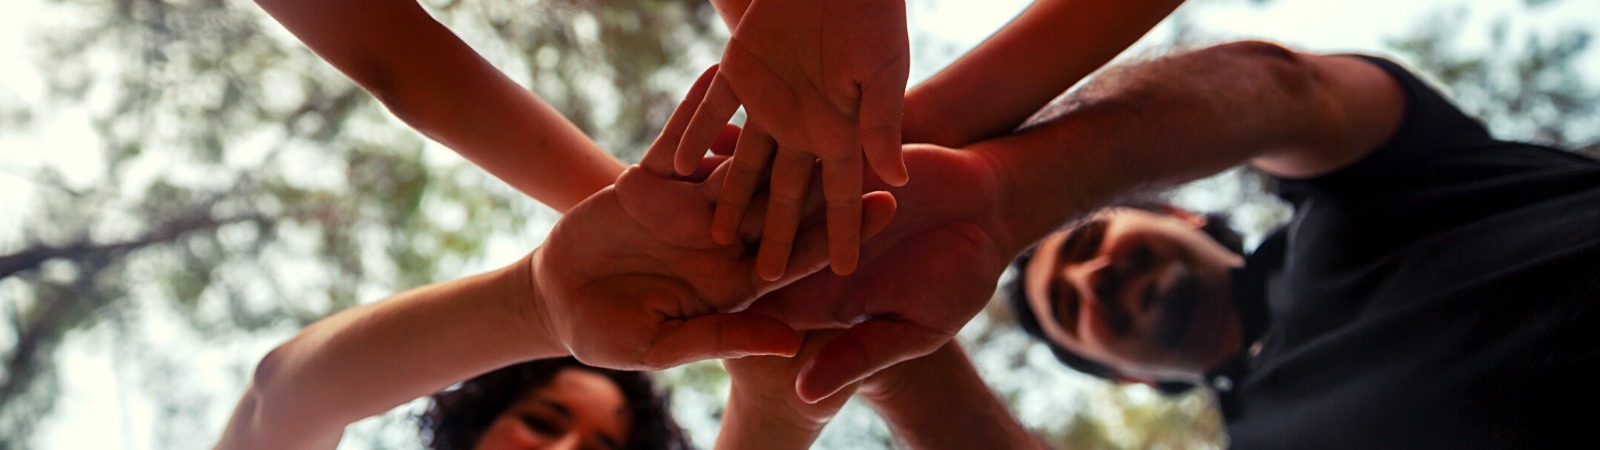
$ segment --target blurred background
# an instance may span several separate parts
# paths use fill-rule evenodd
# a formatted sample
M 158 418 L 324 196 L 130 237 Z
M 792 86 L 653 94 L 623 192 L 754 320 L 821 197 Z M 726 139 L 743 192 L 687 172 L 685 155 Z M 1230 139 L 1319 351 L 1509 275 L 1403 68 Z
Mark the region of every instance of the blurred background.
M 509 263 L 537 246 L 558 216 L 409 129 L 245 0 L 6 0 L 0 25 L 0 276 L 0 449 L 198 449 L 212 446 L 259 357 L 306 324 L 343 308 L 426 283 L 472 274 Z M 1310 50 L 1377 53 L 1398 59 L 1423 72 L 1504 138 L 1552 143 L 1600 156 L 1599 56 L 1589 47 L 1600 20 L 1600 2 L 1591 0 L 1192 0 L 1123 58 L 1240 38 L 1264 38 Z M 699 70 L 716 61 L 728 33 L 705 0 L 422 0 L 437 17 L 504 71 L 554 105 L 624 161 L 636 161 Z M 1069 371 L 1011 326 L 1003 308 L 989 308 L 960 334 L 985 378 L 1029 426 L 1063 448 L 1218 448 L 1225 445 L 1211 399 L 1202 392 L 1169 398 L 1140 386 L 1120 388 Z M 908 0 L 914 83 L 934 73 L 1010 19 L 1029 2 L 1018 0 Z M 1235 170 L 1176 191 L 1175 200 L 1203 210 L 1235 208 L 1235 225 L 1255 238 L 1290 215 L 1256 173 Z M 679 419 L 702 447 L 713 443 L 728 385 L 719 362 L 706 362 L 664 371 Z M 416 402 L 350 427 L 342 449 L 417 449 Z M 893 440 L 871 410 L 852 402 L 817 443 L 819 448 L 889 448 Z

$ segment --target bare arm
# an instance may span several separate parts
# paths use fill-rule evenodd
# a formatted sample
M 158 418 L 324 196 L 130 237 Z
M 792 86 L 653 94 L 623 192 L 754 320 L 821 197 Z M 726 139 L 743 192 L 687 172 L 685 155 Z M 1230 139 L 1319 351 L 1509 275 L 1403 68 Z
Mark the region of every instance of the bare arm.
M 1180 5 L 1183 0 L 1145 0 L 1123 1 L 1089 0 L 1041 0 L 1035 2 L 993 36 L 937 74 L 910 90 L 905 97 L 904 141 L 908 143 L 929 143 L 956 149 L 984 139 L 1006 135 L 1043 106 L 1126 49 Z
M 528 320 L 523 302 L 538 295 L 533 289 L 528 258 L 509 267 L 473 277 L 413 289 L 383 301 L 348 309 L 311 325 L 263 358 L 218 445 L 218 449 L 334 449 L 346 425 L 457 382 L 515 362 L 565 354 L 565 350 L 544 338 L 548 333 L 537 329 L 543 320 Z
M 622 172 L 625 166 L 604 151 L 552 107 L 496 69 L 411 0 L 258 0 L 258 4 L 323 58 L 376 97 L 399 118 L 432 139 L 446 145 L 520 191 L 561 212 L 609 184 Z
M 1020 423 L 984 382 L 958 345 L 952 341 L 928 355 L 890 367 L 863 382 L 859 392 L 885 420 L 891 429 L 909 448 L 922 449 L 1006 448 L 1011 449 L 1048 448 Z
M 1014 136 L 983 142 L 972 148 L 994 158 L 1010 189 L 1007 217 L 1019 245 L 1025 245 L 1068 219 L 1140 190 L 1164 188 L 1209 175 L 1247 161 L 1274 175 L 1298 177 L 1316 176 L 1354 162 L 1386 141 L 1398 127 L 1404 108 L 1403 92 L 1384 70 L 1355 57 L 1300 54 L 1267 42 L 1232 43 L 1117 68 L 1046 113 L 1047 119 Z

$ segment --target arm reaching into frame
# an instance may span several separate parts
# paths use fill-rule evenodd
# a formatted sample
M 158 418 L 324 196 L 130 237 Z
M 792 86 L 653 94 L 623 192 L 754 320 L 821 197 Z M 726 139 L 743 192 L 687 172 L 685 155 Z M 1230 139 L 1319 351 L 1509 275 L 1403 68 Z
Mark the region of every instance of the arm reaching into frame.
M 891 430 L 903 443 L 905 448 L 928 449 L 1005 448 L 1010 449 L 1045 449 L 1049 448 L 1019 422 L 995 393 L 990 390 L 959 346 L 951 341 L 928 355 L 892 366 L 864 380 L 857 391 L 885 421 Z
M 710 220 L 716 192 L 713 179 L 691 181 L 636 167 L 565 215 L 541 247 L 517 263 L 491 273 L 414 289 L 383 301 L 347 310 L 311 325 L 262 359 L 217 448 L 334 448 L 347 424 L 482 372 L 518 361 L 571 354 L 591 366 L 626 369 L 655 369 L 708 358 L 794 354 L 800 344 L 791 327 L 768 317 L 740 310 L 758 296 L 802 275 L 769 283 L 753 276 L 753 259 L 741 245 L 716 245 L 703 232 Z M 794 264 L 814 272 L 825 266 L 824 230 L 814 225 L 804 229 Z M 863 199 L 865 207 L 863 236 L 873 236 L 886 225 L 895 207 L 891 196 L 876 192 Z M 701 95 L 712 71 L 689 94 Z M 670 161 L 670 155 L 646 155 L 646 161 Z
M 793 357 L 769 356 L 752 356 L 722 361 L 732 381 L 727 407 L 714 449 L 762 448 L 774 450 L 810 448 L 825 426 L 850 397 L 854 389 L 848 388 L 820 402 L 806 403 L 794 394 L 794 379 L 805 359 L 844 330 L 834 329 L 805 332 L 799 353 Z
M 1000 30 L 941 71 L 909 90 L 905 95 L 904 143 L 927 143 L 953 148 L 964 147 L 977 141 L 1006 135 L 1055 97 L 1061 94 L 1130 46 L 1181 4 L 1182 0 L 1055 0 L 1034 2 Z
M 613 181 L 626 166 L 605 152 L 559 112 L 504 75 L 433 18 L 413 0 L 258 0 L 258 4 L 316 53 L 382 102 L 393 114 L 418 131 L 452 149 L 521 192 L 562 213 Z
M 1355 57 L 1305 55 L 1263 42 L 1239 42 L 1121 67 L 1074 93 L 1060 108 L 1046 108 L 1043 119 L 1015 135 L 980 142 L 960 151 L 925 145 L 906 146 L 908 167 L 943 181 L 935 185 L 910 185 L 889 190 L 901 201 L 897 220 L 863 250 L 861 271 L 851 278 L 819 273 L 758 301 L 755 308 L 800 329 L 851 326 L 850 330 L 819 351 L 800 373 L 796 391 L 806 400 L 820 399 L 879 370 L 938 349 L 989 300 L 1000 275 L 1013 255 L 1068 220 L 1137 191 L 1170 187 L 1249 161 L 1272 174 L 1310 177 L 1353 162 L 1388 139 L 1397 126 L 1405 104 L 1398 86 L 1383 70 Z
M 813 405 L 798 398 L 793 391 L 795 377 L 805 360 L 843 330 L 835 329 L 810 331 L 796 357 L 754 356 L 723 361 L 733 381 L 728 407 L 715 448 L 809 449 L 824 427 L 855 392 L 868 401 L 907 448 L 926 449 L 965 449 L 972 448 L 1043 449 L 1048 448 L 1024 427 L 987 386 L 956 343 L 948 343 L 931 354 L 892 366 L 862 381 L 859 390 L 851 386 Z

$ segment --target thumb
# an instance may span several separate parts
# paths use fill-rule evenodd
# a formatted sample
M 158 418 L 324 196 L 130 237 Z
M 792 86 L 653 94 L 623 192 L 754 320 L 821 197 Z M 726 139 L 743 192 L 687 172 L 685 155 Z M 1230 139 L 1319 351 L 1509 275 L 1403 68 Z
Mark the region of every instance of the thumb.
M 792 356 L 798 351 L 801 341 L 794 330 L 782 322 L 767 316 L 751 312 L 710 314 L 685 320 L 660 332 L 645 357 L 649 365 L 656 367 L 670 367 L 700 360 L 765 355 Z
M 796 390 L 799 397 L 810 404 L 829 397 L 843 388 L 897 363 L 929 354 L 948 341 L 953 335 L 934 329 L 904 321 L 876 318 L 854 326 L 831 342 L 808 361 L 798 374 L 796 381 Z

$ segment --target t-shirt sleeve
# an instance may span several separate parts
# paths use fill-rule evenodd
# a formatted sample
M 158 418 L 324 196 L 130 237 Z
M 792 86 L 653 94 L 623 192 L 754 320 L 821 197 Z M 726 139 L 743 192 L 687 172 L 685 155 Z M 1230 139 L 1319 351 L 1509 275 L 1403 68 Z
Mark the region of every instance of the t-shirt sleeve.
M 1395 62 L 1374 56 L 1353 55 L 1379 67 L 1391 76 L 1402 87 L 1405 109 L 1400 126 L 1388 141 L 1355 163 L 1319 177 L 1292 181 L 1318 187 L 1342 190 L 1381 188 L 1384 180 L 1405 180 L 1408 171 L 1427 161 L 1432 161 L 1443 155 L 1495 144 L 1494 140 L 1481 122 L 1465 114 L 1440 92 Z

